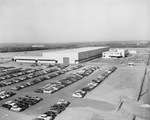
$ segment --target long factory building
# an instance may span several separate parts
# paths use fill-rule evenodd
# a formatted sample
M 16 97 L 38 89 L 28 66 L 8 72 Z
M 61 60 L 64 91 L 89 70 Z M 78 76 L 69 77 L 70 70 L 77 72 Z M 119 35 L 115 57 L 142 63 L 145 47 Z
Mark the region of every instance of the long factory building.
M 59 50 L 47 52 L 43 52 L 42 55 L 43 56 L 14 56 L 14 61 L 19 62 L 25 62 L 42 63 L 61 63 L 70 64 L 81 63 L 100 57 L 102 57 L 102 53 L 109 50 L 109 47 L 84 47 L 84 48 L 68 49 L 63 50 Z

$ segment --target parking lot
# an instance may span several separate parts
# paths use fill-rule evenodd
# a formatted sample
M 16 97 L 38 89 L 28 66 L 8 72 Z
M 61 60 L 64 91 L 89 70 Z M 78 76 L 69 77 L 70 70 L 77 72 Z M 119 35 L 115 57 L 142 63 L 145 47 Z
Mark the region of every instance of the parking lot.
M 96 68 L 92 70 L 90 74 L 87 72 L 83 78 L 79 78 L 82 79 L 77 81 L 72 81 L 71 85 L 67 85 L 62 89 L 52 94 L 43 94 L 34 92 L 35 90 L 40 88 L 48 84 L 50 84 L 59 80 L 65 79 L 66 78 L 78 72 L 81 72 L 83 75 L 82 70 L 84 69 L 89 70 L 87 69 L 91 66 L 89 65 L 84 65 L 78 68 L 74 67 L 78 65 L 72 65 L 67 67 L 65 68 L 67 71 L 53 78 L 47 78 L 47 80 L 42 81 L 37 84 L 29 86 L 19 90 L 13 90 L 14 86 L 18 86 L 25 83 L 33 81 L 35 79 L 44 78 L 59 71 L 55 71 L 49 74 L 42 74 L 39 76 L 35 76 L 32 78 L 28 78 L 25 80 L 20 81 L 15 83 L 13 81 L 12 83 L 2 87 L 0 89 L 3 90 L 13 91 L 13 92 L 17 94 L 13 96 L 3 100 L 2 101 L 0 104 L 1 105 L 7 102 L 8 101 L 15 99 L 18 97 L 24 96 L 27 95 L 34 96 L 34 95 L 39 97 L 43 99 L 42 101 L 37 104 L 33 106 L 29 107 L 20 113 L 18 114 L 23 114 L 30 115 L 34 118 L 40 114 L 46 112 L 49 108 L 52 105 L 57 101 L 60 99 L 65 99 L 71 102 L 72 102 L 76 99 L 72 97 L 72 94 L 77 90 L 83 87 L 90 82 L 99 75 L 101 71 L 100 71 L 99 67 L 102 67 L 100 66 L 94 66 L 98 68 Z M 21 75 L 10 78 L 11 79 L 6 78 L 6 79 L 1 81 L 1 83 L 9 81 L 20 78 L 25 78 L 25 76 L 30 76 L 27 74 L 23 75 Z M 10 114 L 5 118 L 9 119 L 11 117 L 12 117 L 11 119 L 13 119 L 13 117 L 11 116 L 14 116 L 17 114 L 13 112 L 15 111 L 9 111 Z M 30 71 L 35 69 L 37 71 L 34 73 L 38 72 L 43 73 L 42 70 L 35 67 L 31 67 Z M 0 108 L 2 111 L 6 111 L 2 114 L 4 114 L 5 112 L 8 113 L 8 109 L 7 111 L 2 107 Z M 31 71 L 29 74 L 30 74 L 31 77 Z M 63 70 L 65 71 L 66 70 L 62 69 Z M 48 70 L 47 68 L 46 70 Z M 34 72 L 33 70 L 32 72 Z M 74 69 L 71 69 L 72 68 Z
M 141 80 L 143 76 L 145 68 L 147 63 L 146 62 L 148 58 L 148 54 L 138 54 L 136 55 L 129 56 L 123 59 L 105 59 L 99 58 L 90 62 L 83 64 L 78 69 L 77 65 L 71 65 L 67 66 L 59 65 L 49 66 L 49 68 L 47 64 L 36 65 L 29 63 L 15 63 L 11 62 L 6 64 L 1 64 L 0 70 L 1 74 L 0 78 L 2 77 L 0 84 L 1 97 L 0 104 L 0 119 L 5 120 L 31 120 L 37 117 L 50 110 L 50 107 L 54 105 L 61 99 L 69 101 L 70 103 L 66 108 L 62 108 L 62 106 L 54 106 L 54 108 L 57 107 L 63 111 L 54 118 L 57 120 L 71 120 L 78 120 L 79 117 L 75 118 L 76 115 L 79 115 L 81 120 L 87 120 L 85 115 L 89 116 L 89 120 L 104 118 L 104 120 L 109 118 L 112 116 L 118 115 L 116 120 L 132 120 L 132 115 L 128 115 L 129 117 L 124 116 L 125 114 L 122 114 L 123 111 L 117 113 L 113 112 L 117 109 L 119 100 L 123 100 L 127 103 L 135 103 L 139 92 Z M 29 104 L 29 106 L 21 111 L 14 111 L 14 108 L 8 110 L 1 106 L 5 103 L 10 103 L 7 101 L 12 101 L 18 98 L 26 96 L 36 96 L 43 99 L 35 105 L 30 105 L 31 101 L 29 103 L 25 103 L 26 105 Z M 78 91 L 80 90 L 86 91 L 86 94 L 80 94 L 72 96 Z M 92 113 L 97 111 L 101 110 L 104 112 L 97 112 L 99 117 L 93 117 Z M 114 65 L 117 69 L 113 72 L 109 71 Z M 134 62 L 136 66 L 129 66 L 128 63 L 130 62 Z M 6 79 L 3 77 L 7 75 L 3 75 L 8 69 L 9 71 Z M 22 71 L 16 71 L 16 73 L 11 73 L 14 69 L 18 69 Z M 35 92 L 40 89 L 47 92 Z M 17 86 L 21 86 L 18 90 L 13 88 Z M 4 87 L 1 83 L 7 84 Z M 49 112 L 45 114 L 54 114 Z M 99 75 L 106 76 L 103 78 Z M 124 102 L 123 107 L 126 105 Z M 50 92 L 51 89 L 54 92 Z M 24 74 L 25 71 L 29 71 L 27 72 Z M 66 117 L 69 115 L 71 117 Z

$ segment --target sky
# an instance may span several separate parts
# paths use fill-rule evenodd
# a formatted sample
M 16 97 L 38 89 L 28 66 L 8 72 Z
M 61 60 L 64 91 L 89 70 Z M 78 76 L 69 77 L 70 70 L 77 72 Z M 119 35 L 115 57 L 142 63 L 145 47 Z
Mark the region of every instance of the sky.
M 150 40 L 150 0 L 0 0 L 0 43 L 16 43 L 14 42 L 23 43 L 41 43 L 76 42 L 107 41 L 134 40 Z

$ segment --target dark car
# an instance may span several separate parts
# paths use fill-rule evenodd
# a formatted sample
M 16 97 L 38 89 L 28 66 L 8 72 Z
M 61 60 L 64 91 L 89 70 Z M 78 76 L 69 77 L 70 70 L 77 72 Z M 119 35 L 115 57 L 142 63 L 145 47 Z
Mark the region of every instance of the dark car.
M 72 77 L 73 78 L 69 78 L 70 81 L 75 82 L 77 81 L 77 79 Z
M 47 78 L 45 77 L 40 78 L 41 81 L 47 80 Z
M 46 120 L 42 118 L 33 118 L 35 119 L 31 119 L 34 120 Z
M 6 93 L 9 95 L 12 96 L 16 94 L 16 93 L 10 91 Z
M 91 88 L 87 86 L 81 89 L 82 90 L 88 92 L 94 89 L 92 88 Z
M 3 87 L 7 85 L 4 83 L 0 83 L 0 87 Z
M 42 93 L 43 93 L 43 90 L 42 89 L 38 89 L 33 92 Z
M 66 79 L 63 79 L 59 81 L 66 86 L 71 84 L 73 82 L 71 81 Z
M 57 76 L 58 75 L 52 74 L 47 77 L 53 78 Z
M 32 96 L 32 99 L 39 101 L 42 101 L 43 99 L 39 97 L 35 96 Z
M 48 112 L 43 113 L 49 116 L 52 116 L 53 118 L 57 116 L 56 115 L 55 113 L 51 111 L 46 111 Z
M 60 113 L 64 110 L 65 110 L 65 107 L 60 105 L 54 104 L 55 105 L 51 106 L 49 111 L 54 112 L 56 115 Z
M 100 83 L 104 80 L 98 79 L 93 79 L 92 81 L 98 83 Z
M 7 104 L 6 104 L 2 104 L 2 107 L 8 109 L 9 111 L 12 106 Z

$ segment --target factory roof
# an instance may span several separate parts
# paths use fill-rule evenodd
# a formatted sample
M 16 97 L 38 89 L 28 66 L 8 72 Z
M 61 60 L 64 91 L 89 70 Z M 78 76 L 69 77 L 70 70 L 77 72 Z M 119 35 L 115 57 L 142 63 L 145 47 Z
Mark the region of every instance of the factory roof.
M 41 56 L 14 56 L 15 59 L 19 59 L 17 58 L 22 59 L 41 59 L 43 57 Z
M 71 49 L 59 50 L 47 52 L 43 52 L 46 53 L 54 53 L 55 51 L 55 53 L 59 52 L 60 53 L 64 53 L 65 52 L 66 53 L 71 52 L 75 52 L 75 53 L 87 51 L 94 50 L 98 49 L 107 48 L 106 46 L 104 47 L 87 47 L 79 48 Z

